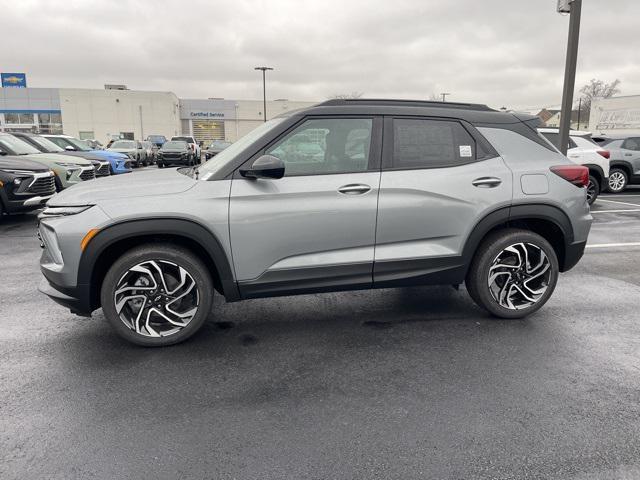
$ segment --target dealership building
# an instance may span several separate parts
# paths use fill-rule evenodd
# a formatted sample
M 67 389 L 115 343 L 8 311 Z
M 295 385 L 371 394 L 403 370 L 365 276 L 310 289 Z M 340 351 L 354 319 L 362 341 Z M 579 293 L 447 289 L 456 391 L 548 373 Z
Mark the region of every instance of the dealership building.
M 622 96 L 607 98 L 594 98 L 592 102 L 589 123 L 589 129 L 592 133 L 599 134 L 622 135 L 640 135 L 640 95 L 635 95 L 631 96 Z
M 163 135 L 168 138 L 175 135 L 192 135 L 199 141 L 207 143 L 215 139 L 234 141 L 254 128 L 264 121 L 263 100 L 233 100 L 217 98 L 201 99 L 179 99 L 173 92 L 134 91 L 120 85 L 105 85 L 105 89 L 35 88 L 0 88 L 0 131 L 29 131 L 45 133 L 63 133 L 83 139 L 96 139 L 103 143 L 114 138 L 128 138 L 143 139 L 150 135 Z M 317 102 L 301 102 L 282 99 L 267 102 L 267 119 L 285 112 L 310 106 Z

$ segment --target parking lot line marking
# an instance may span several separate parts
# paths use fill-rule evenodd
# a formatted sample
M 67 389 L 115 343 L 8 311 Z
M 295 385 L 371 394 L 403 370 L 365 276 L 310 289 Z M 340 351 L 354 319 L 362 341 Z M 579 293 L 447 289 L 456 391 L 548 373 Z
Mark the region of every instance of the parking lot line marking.
M 587 245 L 586 247 L 587 249 L 592 248 L 601 248 L 618 247 L 639 246 L 640 246 L 640 242 L 630 242 L 626 243 L 617 243 L 597 244 Z
M 608 198 L 627 197 L 640 197 L 640 194 L 617 194 L 615 195 L 602 195 L 598 198 Z
M 589 212 L 592 214 L 599 213 L 616 213 L 635 212 L 640 212 L 640 208 L 638 209 L 629 209 L 609 210 L 597 210 Z
M 600 199 L 600 201 L 606 202 L 619 204 L 624 205 L 628 205 L 636 207 L 640 206 L 639 204 L 637 204 L 625 202 L 616 201 L 612 200 Z

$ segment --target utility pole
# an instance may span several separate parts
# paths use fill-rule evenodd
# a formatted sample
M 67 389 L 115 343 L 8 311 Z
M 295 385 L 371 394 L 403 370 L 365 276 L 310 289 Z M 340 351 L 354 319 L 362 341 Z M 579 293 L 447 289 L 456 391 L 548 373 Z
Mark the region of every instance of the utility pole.
M 144 139 L 143 126 L 143 120 L 142 109 L 142 105 L 139 105 L 140 126 L 140 140 L 142 140 Z
M 571 14 L 570 15 L 565 71 L 560 121 L 559 142 L 560 151 L 566 156 L 568 146 L 570 125 L 574 91 L 579 38 L 580 22 L 582 0 L 558 0 L 558 12 Z
M 582 97 L 580 97 L 579 100 L 579 105 L 577 118 L 578 130 L 581 130 L 580 126 L 581 114 L 581 109 Z
M 255 67 L 254 70 L 260 70 L 262 71 L 263 83 L 263 114 L 264 122 L 268 121 L 267 120 L 266 107 L 266 71 L 269 70 L 273 70 L 273 68 L 264 66 L 259 66 L 261 67 Z
M 449 93 L 443 92 L 445 93 L 440 93 L 440 94 L 442 97 L 442 102 L 446 102 L 446 97 L 447 95 L 451 95 L 451 93 Z

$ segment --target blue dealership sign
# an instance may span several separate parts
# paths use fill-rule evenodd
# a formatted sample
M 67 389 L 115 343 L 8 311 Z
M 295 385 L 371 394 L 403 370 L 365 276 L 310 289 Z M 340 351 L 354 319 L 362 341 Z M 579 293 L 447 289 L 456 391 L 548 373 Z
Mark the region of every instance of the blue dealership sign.
M 26 83 L 26 73 L 2 73 L 0 74 L 2 86 L 3 88 L 10 87 L 22 88 L 26 88 L 27 84 Z

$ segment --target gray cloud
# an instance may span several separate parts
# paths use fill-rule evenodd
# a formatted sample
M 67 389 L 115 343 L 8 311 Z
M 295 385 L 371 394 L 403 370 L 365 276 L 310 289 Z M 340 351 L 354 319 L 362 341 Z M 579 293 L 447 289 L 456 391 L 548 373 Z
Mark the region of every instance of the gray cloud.
M 568 18 L 555 13 L 556 0 L 392 0 L 326 0 L 315 2 L 298 0 L 160 1 L 50 1 L 22 0 L 4 8 L 0 22 L 4 46 L 1 71 L 27 71 L 30 86 L 101 88 L 104 83 L 125 83 L 132 89 L 171 90 L 184 97 L 260 98 L 261 80 L 252 67 L 265 63 L 277 69 L 269 74 L 268 97 L 319 101 L 333 94 L 357 91 L 376 97 L 427 98 L 433 93 L 452 92 L 451 100 L 484 102 L 497 107 L 504 106 L 522 108 L 560 103 Z M 637 21 L 640 16 L 640 2 L 625 0 L 584 0 L 577 85 L 596 77 L 609 81 L 620 77 L 624 94 L 640 93 Z

